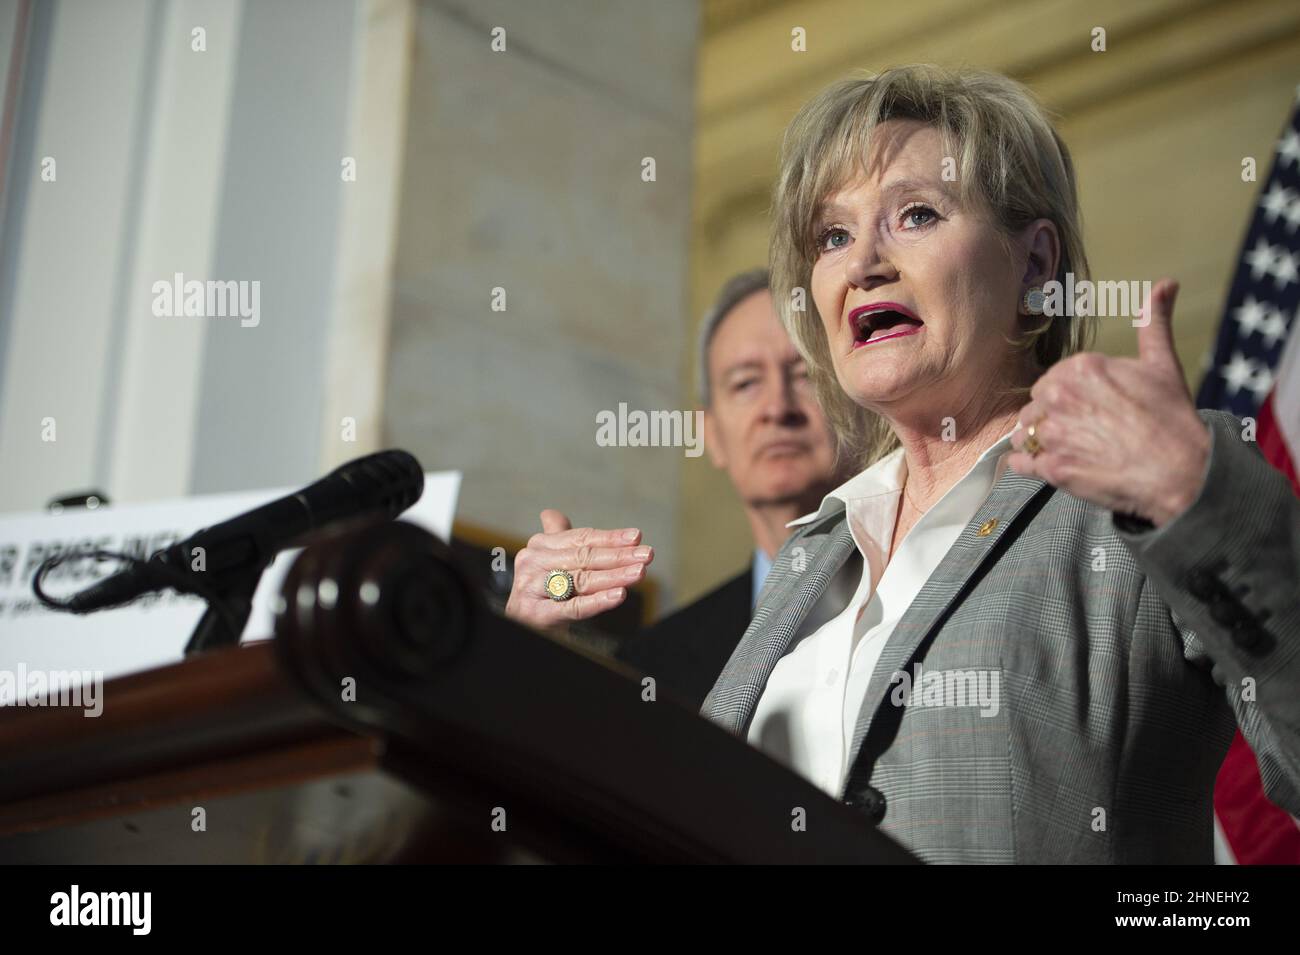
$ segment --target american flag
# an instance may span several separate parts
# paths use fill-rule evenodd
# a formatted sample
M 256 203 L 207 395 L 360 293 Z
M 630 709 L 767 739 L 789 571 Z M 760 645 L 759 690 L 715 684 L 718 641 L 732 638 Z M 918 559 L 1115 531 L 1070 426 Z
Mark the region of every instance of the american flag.
M 1300 303 L 1300 90 L 1299 86 L 1290 121 L 1278 141 L 1271 168 L 1249 228 L 1216 343 L 1197 396 L 1197 407 L 1222 409 L 1256 421 L 1258 445 L 1270 462 L 1289 477 L 1298 494 L 1297 466 L 1300 462 L 1300 334 L 1296 318 Z M 1300 822 L 1266 799 L 1254 755 L 1238 730 L 1218 777 L 1215 791 L 1216 859 L 1244 864 L 1300 864 Z

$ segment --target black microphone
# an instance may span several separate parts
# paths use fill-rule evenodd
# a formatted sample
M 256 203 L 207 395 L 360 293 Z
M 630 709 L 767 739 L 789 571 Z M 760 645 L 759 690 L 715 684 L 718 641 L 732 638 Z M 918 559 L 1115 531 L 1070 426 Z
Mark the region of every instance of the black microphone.
M 342 465 L 310 486 L 226 521 L 198 531 L 190 537 L 92 585 L 64 601 L 64 609 L 78 614 L 125 603 L 149 592 L 170 586 L 183 591 L 186 577 L 213 589 L 229 574 L 263 570 L 280 550 L 293 546 L 300 537 L 341 520 L 369 514 L 381 519 L 394 519 L 422 497 L 424 482 L 423 469 L 415 457 L 404 450 L 387 450 L 362 457 Z M 201 547 L 203 567 L 200 571 L 193 568 Z

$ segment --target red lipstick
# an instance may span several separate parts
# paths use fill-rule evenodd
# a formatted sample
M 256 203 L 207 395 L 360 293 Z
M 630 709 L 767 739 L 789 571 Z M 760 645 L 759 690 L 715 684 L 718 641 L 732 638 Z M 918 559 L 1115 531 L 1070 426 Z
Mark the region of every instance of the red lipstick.
M 920 331 L 925 323 L 908 307 L 896 302 L 883 301 L 857 307 L 849 313 L 849 321 L 854 337 L 853 348 L 915 334 Z

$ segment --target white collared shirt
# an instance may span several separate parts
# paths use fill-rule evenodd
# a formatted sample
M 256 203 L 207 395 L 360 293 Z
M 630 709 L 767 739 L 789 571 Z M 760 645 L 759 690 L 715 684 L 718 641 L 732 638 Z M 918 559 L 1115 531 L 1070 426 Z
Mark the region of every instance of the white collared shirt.
M 832 497 L 843 501 L 851 534 L 863 559 L 861 579 L 852 598 L 838 615 L 795 642 L 774 668 L 756 708 L 746 739 L 838 799 L 843 787 L 855 725 L 875 665 L 894 628 L 928 578 L 982 504 L 1005 468 L 1004 455 L 1010 448 L 1010 432 L 984 451 L 976 463 L 912 527 L 892 558 L 888 556 L 908 468 L 901 447 L 827 495 L 821 510 Z M 787 524 L 795 527 L 813 521 L 821 511 Z

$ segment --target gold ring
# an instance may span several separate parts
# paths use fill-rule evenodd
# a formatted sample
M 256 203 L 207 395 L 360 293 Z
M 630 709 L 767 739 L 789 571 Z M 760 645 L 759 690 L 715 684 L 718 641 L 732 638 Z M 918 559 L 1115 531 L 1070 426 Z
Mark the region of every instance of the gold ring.
M 1026 438 L 1022 449 L 1034 457 L 1044 449 L 1037 436 L 1037 423 L 1029 425 L 1026 429 Z
M 564 570 L 553 570 L 547 576 L 545 585 L 546 593 L 554 601 L 566 601 L 572 598 L 576 592 L 576 588 L 572 574 Z

